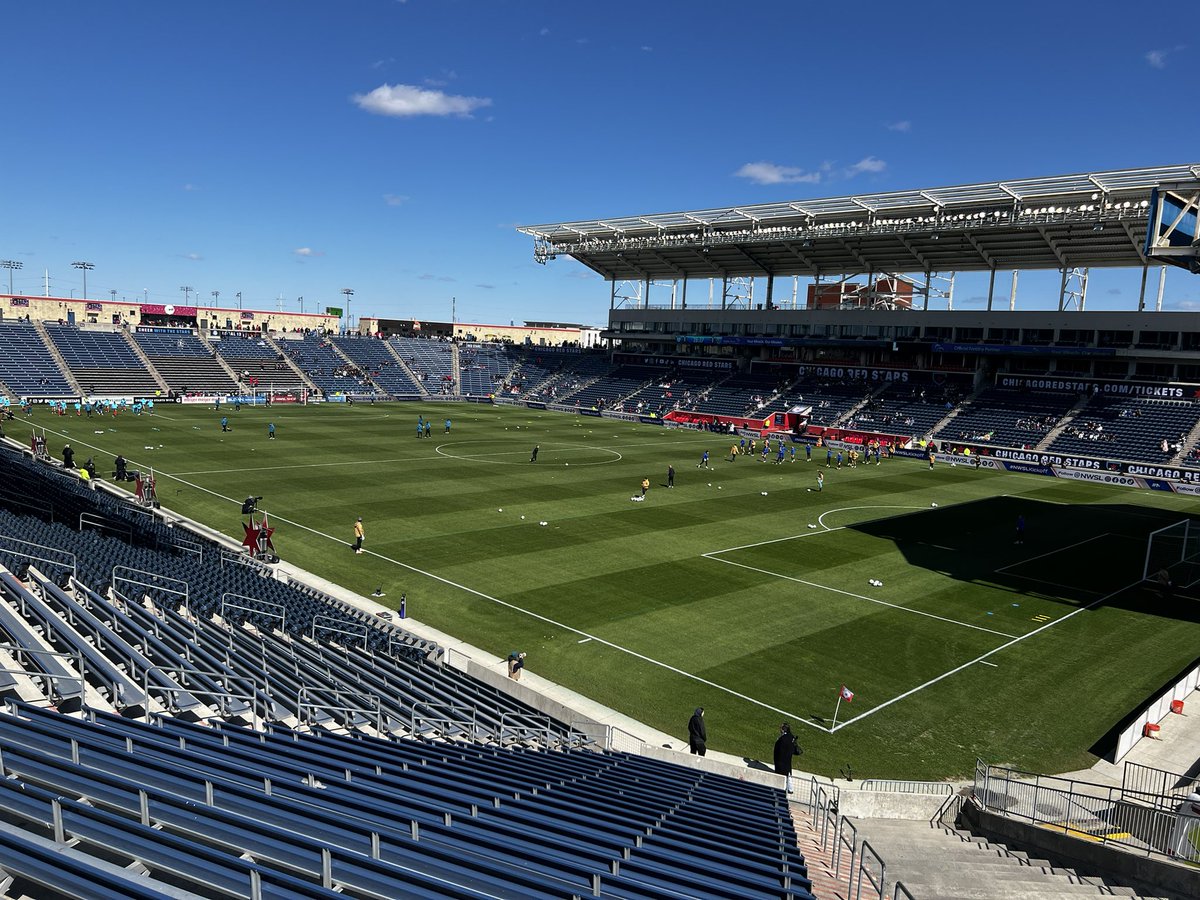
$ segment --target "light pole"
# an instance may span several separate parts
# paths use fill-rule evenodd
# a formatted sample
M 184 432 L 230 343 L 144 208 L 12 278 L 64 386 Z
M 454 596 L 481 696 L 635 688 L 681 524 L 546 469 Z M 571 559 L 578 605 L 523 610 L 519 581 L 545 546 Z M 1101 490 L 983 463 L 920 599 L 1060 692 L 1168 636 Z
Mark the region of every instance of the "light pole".
M 220 292 L 217 290 L 215 290 L 210 293 L 214 300 L 214 306 L 219 307 L 219 298 Z
M 180 286 L 180 290 L 185 294 L 185 306 L 191 305 L 189 302 L 190 298 L 190 294 L 194 289 L 190 286 Z
M 143 288 L 144 299 L 144 303 L 148 303 L 148 288 Z
M 13 270 L 23 268 L 23 262 L 14 260 L 0 260 L 0 267 L 8 269 L 9 273 L 9 294 L 12 295 L 13 291 Z
M 299 296 L 298 301 L 301 315 L 303 314 L 304 308 L 304 300 L 303 296 Z
M 237 307 L 240 311 L 242 308 L 242 292 L 236 292 Z
M 118 292 L 116 289 L 110 289 L 109 293 L 110 293 L 111 300 L 115 303 L 116 296 Z
M 349 332 L 351 320 L 350 311 L 350 307 L 351 299 L 354 294 L 354 290 L 349 288 L 343 288 L 341 291 L 346 299 L 346 332 Z
M 87 299 L 87 287 L 86 282 L 87 272 L 95 268 L 94 263 L 83 261 L 76 261 L 71 264 L 72 267 L 82 270 L 83 276 L 83 295 L 82 299 Z

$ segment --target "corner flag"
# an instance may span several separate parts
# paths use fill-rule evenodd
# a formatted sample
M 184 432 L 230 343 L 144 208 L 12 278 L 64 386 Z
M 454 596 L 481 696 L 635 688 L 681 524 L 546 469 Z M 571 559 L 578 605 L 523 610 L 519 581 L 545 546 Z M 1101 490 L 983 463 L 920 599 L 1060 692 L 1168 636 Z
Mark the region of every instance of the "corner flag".
M 852 702 L 854 695 L 844 684 L 841 686 L 840 693 L 841 699 L 843 699 L 847 702 Z

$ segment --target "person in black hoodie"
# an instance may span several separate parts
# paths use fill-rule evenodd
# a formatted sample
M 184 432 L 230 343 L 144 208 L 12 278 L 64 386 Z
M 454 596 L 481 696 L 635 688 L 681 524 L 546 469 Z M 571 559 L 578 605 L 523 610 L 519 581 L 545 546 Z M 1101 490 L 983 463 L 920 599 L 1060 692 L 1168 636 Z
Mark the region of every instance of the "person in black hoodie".
M 706 755 L 706 725 L 703 718 L 704 712 L 703 707 L 697 707 L 688 724 L 689 746 L 692 754 L 702 756 Z
M 773 757 L 775 773 L 785 776 L 785 788 L 788 793 L 792 793 L 792 785 L 791 774 L 793 757 L 799 755 L 803 752 L 798 743 L 788 724 L 784 723 L 780 727 L 780 734 L 774 745 Z

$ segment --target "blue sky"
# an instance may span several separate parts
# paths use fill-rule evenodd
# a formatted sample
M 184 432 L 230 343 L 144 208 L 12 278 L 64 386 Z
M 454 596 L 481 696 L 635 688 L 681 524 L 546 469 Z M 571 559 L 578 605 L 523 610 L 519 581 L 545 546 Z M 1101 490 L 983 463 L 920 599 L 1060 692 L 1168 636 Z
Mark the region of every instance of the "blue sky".
M 181 303 L 181 285 L 228 306 L 240 290 L 248 308 L 340 306 L 343 286 L 355 289 L 353 313 L 447 319 L 455 296 L 459 321 L 546 319 L 602 323 L 607 317 L 608 285 L 571 260 L 538 266 L 516 225 L 1200 160 L 1200 121 L 1188 115 L 1197 49 L 1124 3 L 861 4 L 668 2 L 593 4 L 451 0 L 134 2 L 70 3 L 48 1 L 6 8 L 0 257 L 23 261 L 14 283 L 17 292 L 38 294 L 47 268 L 54 295 L 82 294 L 74 260 L 91 260 L 88 295 Z M 1137 274 L 1094 273 L 1089 305 L 1130 307 L 1136 300 Z M 1176 271 L 1168 279 L 1167 306 L 1200 309 L 1198 280 Z M 1058 276 L 1021 278 L 1021 306 L 1055 303 Z M 957 285 L 957 304 L 970 306 L 981 289 L 967 277 Z

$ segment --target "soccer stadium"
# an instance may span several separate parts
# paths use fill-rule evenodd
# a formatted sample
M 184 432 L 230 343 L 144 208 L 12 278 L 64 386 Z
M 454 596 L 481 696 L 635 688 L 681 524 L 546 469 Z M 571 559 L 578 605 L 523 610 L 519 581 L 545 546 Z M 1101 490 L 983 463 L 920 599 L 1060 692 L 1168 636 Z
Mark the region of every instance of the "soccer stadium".
M 1200 165 L 1182 165 L 521 227 L 541 264 L 571 257 L 606 280 L 609 322 L 595 334 L 564 323 L 464 324 L 363 315 L 352 331 L 335 310 L 306 314 L 7 294 L 0 297 L 3 487 L 0 491 L 1 884 L 9 897 L 1035 897 L 1200 895 L 1195 729 L 1185 724 L 1200 670 L 1200 356 L 1196 314 L 1163 310 L 1154 285 L 1199 272 Z M 1087 308 L 1090 270 L 1140 270 L 1141 293 L 1128 311 Z M 1018 310 L 1019 273 L 1058 273 L 1057 311 Z M 954 272 L 987 274 L 986 308 L 954 308 Z

